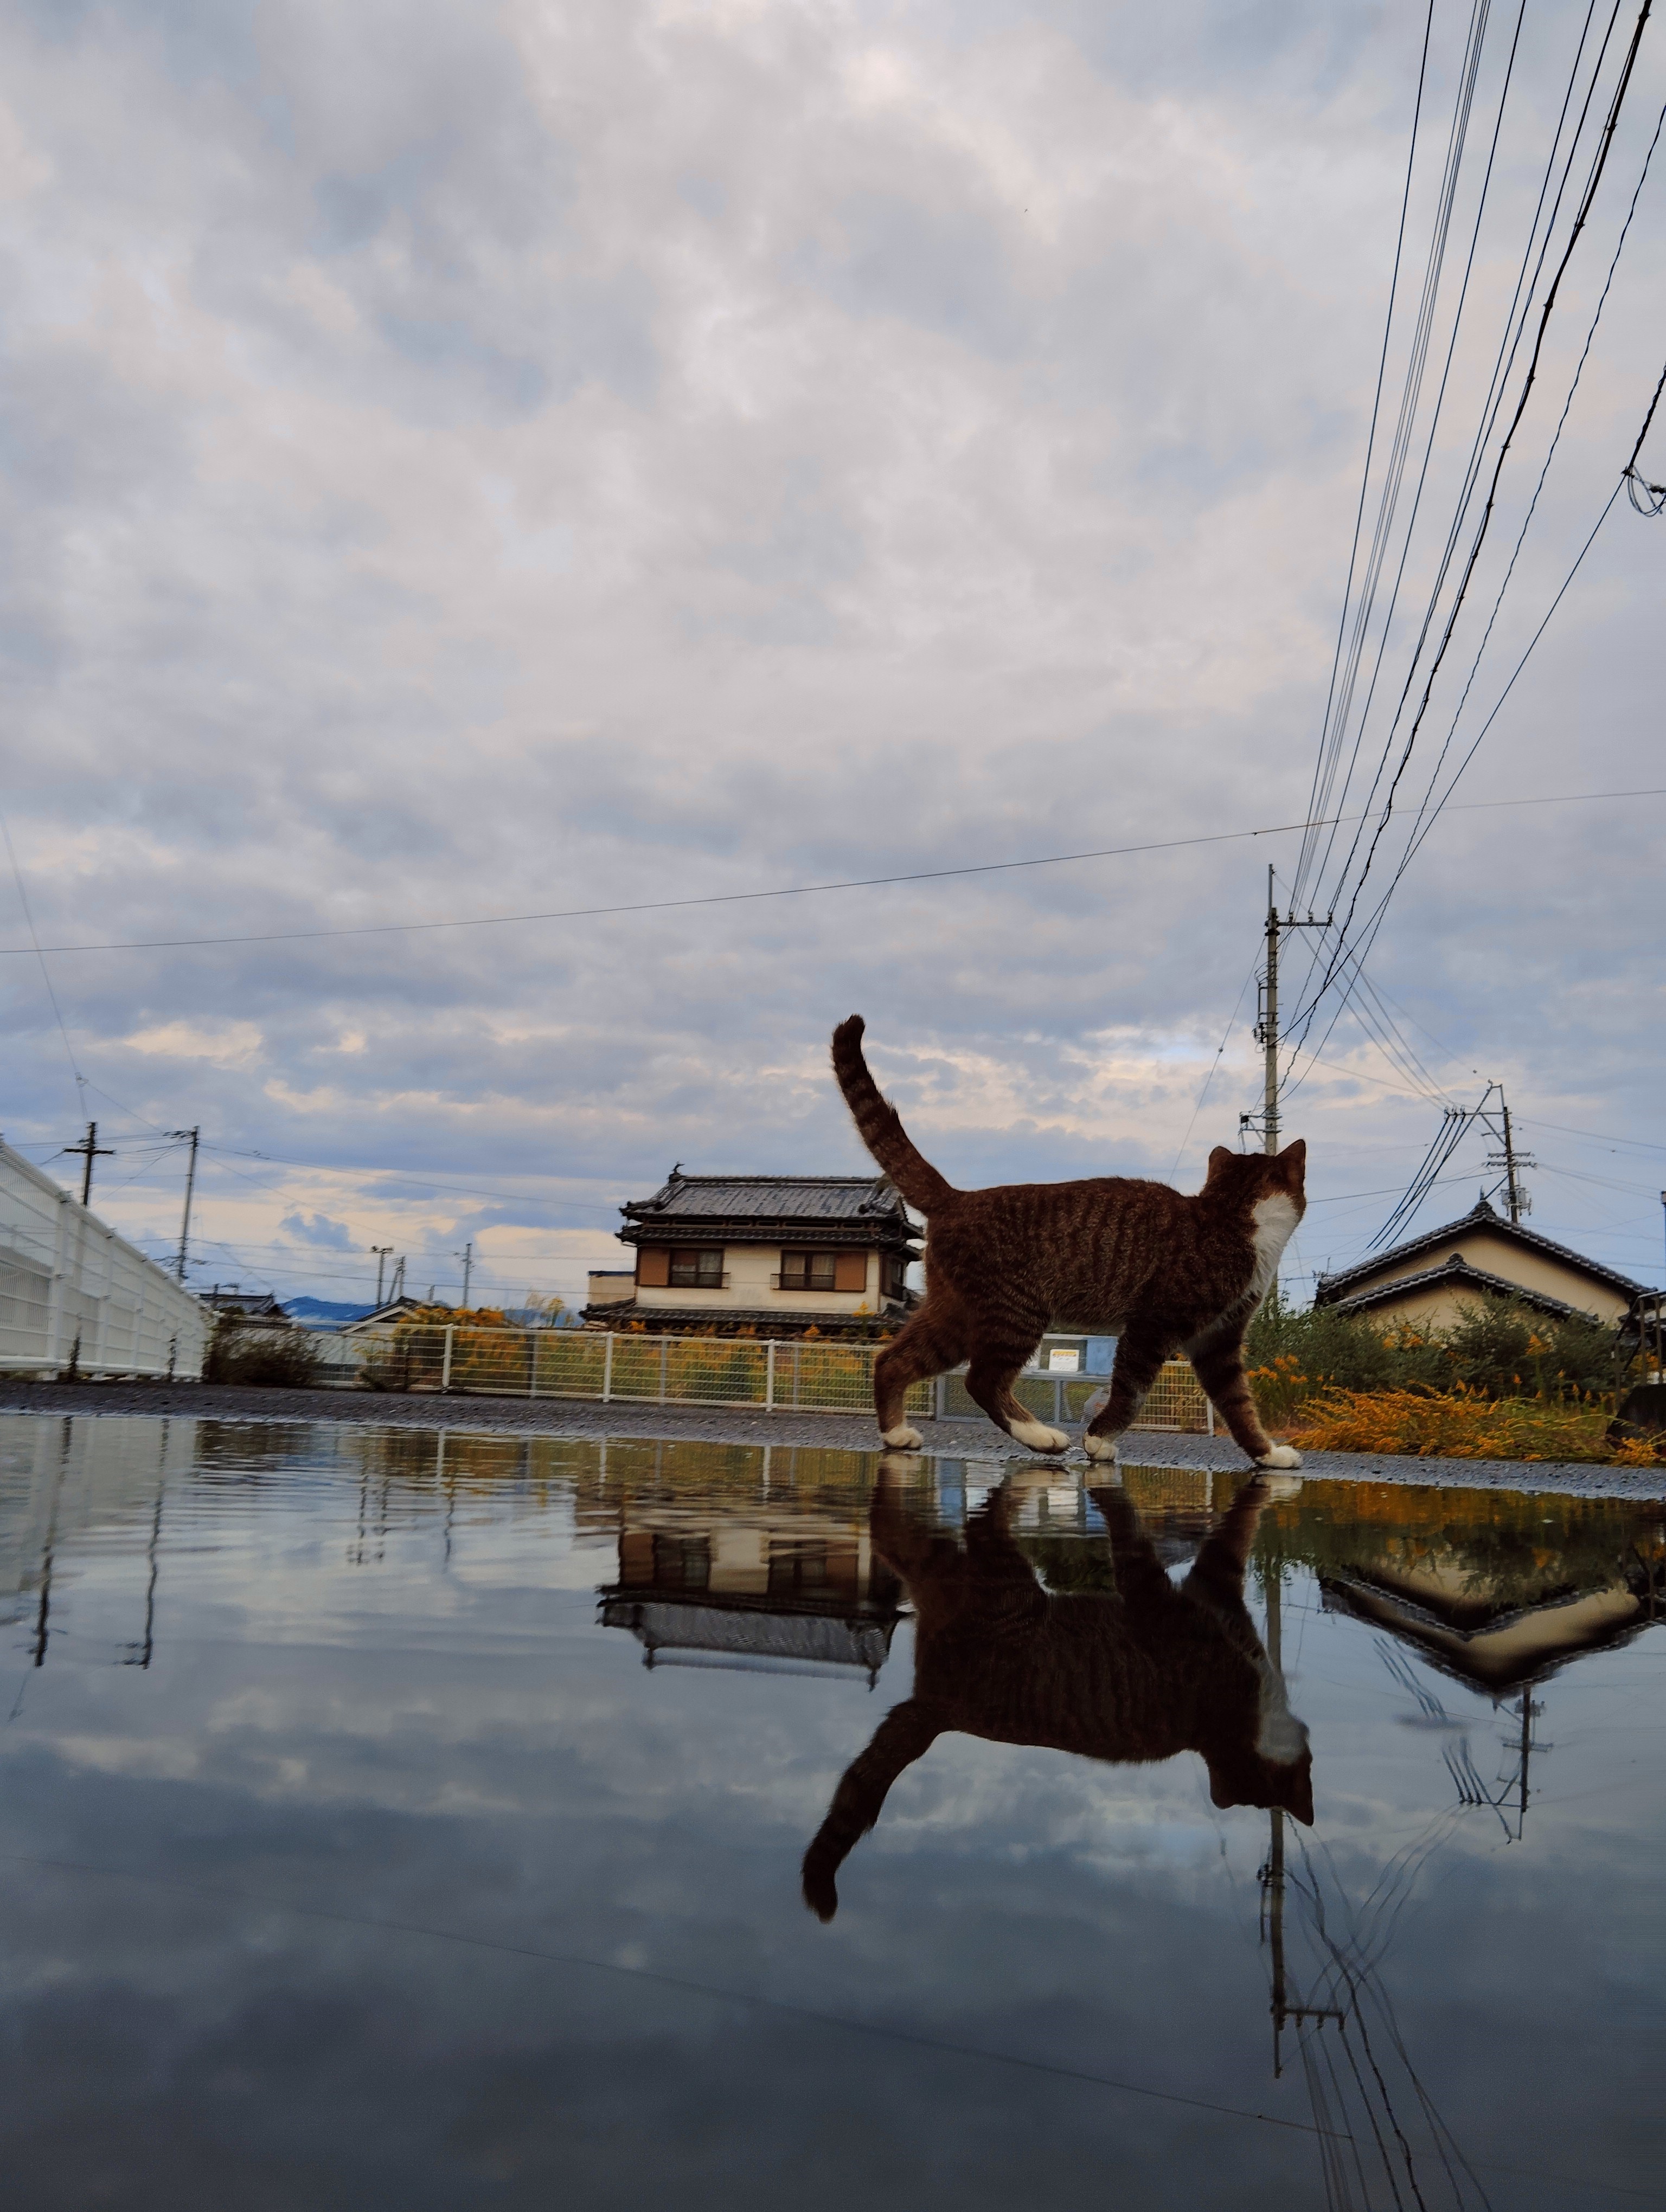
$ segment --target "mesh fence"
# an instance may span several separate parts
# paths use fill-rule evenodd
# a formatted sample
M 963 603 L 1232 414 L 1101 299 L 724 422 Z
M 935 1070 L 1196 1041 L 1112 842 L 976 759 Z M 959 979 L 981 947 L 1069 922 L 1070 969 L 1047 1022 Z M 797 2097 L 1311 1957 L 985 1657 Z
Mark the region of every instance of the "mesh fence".
M 1176 1359 L 1165 1364 L 1147 1395 L 1134 1425 L 1136 1428 L 1191 1433 L 1206 1433 L 1211 1427 L 1209 1402 L 1188 1360 Z M 1108 1387 L 1106 1376 L 1037 1375 L 1022 1375 L 1014 1386 L 1014 1395 L 1039 1419 L 1051 1423 L 1074 1425 L 1084 1421 L 1091 1401 Z M 963 1370 L 941 1378 L 941 1411 L 946 1419 L 984 1418 L 966 1388 Z
M 879 1345 L 635 1334 L 477 1327 L 412 1323 L 381 1332 L 315 1338 L 326 1381 L 396 1392 L 469 1394 L 625 1403 L 681 1404 L 807 1412 L 867 1413 L 873 1409 L 873 1368 Z M 1140 1427 L 1201 1432 L 1208 1427 L 1208 1403 L 1188 1362 L 1176 1359 L 1164 1367 L 1141 1412 Z M 1105 1387 L 1104 1377 L 1035 1374 L 1020 1376 L 1014 1393 L 1039 1419 L 1079 1424 L 1091 1399 Z M 958 1372 L 911 1388 L 905 1402 L 909 1416 L 984 1419 Z

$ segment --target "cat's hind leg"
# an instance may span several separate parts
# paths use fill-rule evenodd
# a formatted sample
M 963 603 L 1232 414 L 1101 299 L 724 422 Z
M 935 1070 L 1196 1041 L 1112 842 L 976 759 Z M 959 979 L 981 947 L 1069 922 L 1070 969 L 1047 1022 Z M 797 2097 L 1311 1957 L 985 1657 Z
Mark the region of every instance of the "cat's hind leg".
M 957 1365 L 965 1354 L 964 1322 L 952 1302 L 928 1295 L 927 1300 L 875 1358 L 873 1375 L 875 1407 L 883 1443 L 890 1450 L 915 1450 L 922 1443 L 921 1433 L 904 1419 L 905 1397 L 911 1386 Z
M 1135 1325 L 1128 1327 L 1119 1339 L 1106 1401 L 1082 1436 L 1082 1446 L 1091 1460 L 1116 1462 L 1117 1439 L 1132 1425 L 1142 1401 L 1169 1353 L 1168 1344 Z
M 965 1380 L 968 1392 L 989 1417 L 1025 1449 L 1042 1454 L 1062 1453 L 1069 1449 L 1068 1437 L 1039 1420 L 1013 1394 L 1012 1387 L 1033 1347 L 1033 1342 L 1019 1350 L 974 1346 Z
M 1300 1455 L 1289 1446 L 1275 1443 L 1266 1435 L 1244 1369 L 1243 1341 L 1235 1333 L 1215 1334 L 1207 1332 L 1186 1347 L 1199 1381 L 1238 1444 L 1258 1468 L 1272 1470 L 1297 1468 L 1302 1465 Z

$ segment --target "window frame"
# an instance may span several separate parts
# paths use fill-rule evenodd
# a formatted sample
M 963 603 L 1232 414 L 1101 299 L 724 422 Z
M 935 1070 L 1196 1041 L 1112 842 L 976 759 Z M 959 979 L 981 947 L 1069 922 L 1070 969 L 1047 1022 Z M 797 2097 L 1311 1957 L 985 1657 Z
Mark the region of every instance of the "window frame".
M 779 1254 L 779 1286 L 781 1291 L 830 1293 L 836 1289 L 837 1254 L 834 1251 L 805 1248 L 783 1248 Z M 823 1279 L 817 1279 L 817 1264 L 820 1263 Z M 792 1263 L 801 1263 L 796 1269 Z
M 724 1284 L 726 1251 L 721 1248 L 671 1247 L 667 1288 L 721 1289 Z

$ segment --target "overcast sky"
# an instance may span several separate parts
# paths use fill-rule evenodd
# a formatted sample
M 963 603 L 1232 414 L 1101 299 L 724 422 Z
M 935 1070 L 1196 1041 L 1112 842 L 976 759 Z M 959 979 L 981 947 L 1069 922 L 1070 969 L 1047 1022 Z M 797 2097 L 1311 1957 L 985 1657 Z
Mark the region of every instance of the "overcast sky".
M 3 17 L 0 240 L 7 313 L 4 800 L 22 884 L 46 946 L 549 911 L 945 868 L 1299 822 L 1308 804 L 1359 490 L 1417 79 L 1421 22 L 1407 9 L 749 1 L 546 6 L 39 0 Z M 581 1291 L 585 1267 L 619 1263 L 615 1209 L 671 1168 L 853 1171 L 865 1163 L 825 1068 L 828 1030 L 853 1009 L 917 1139 L 955 1181 L 1138 1172 L 1191 1185 L 1259 1095 L 1253 982 L 1269 860 L 1288 875 L 1298 840 L 1287 834 L 1012 873 L 709 908 L 362 938 L 46 956 L 65 1048 L 14 883 L 5 883 L 6 1137 L 40 1160 L 99 1117 L 98 1210 L 156 1251 L 176 1238 L 184 1163 L 151 1133 L 201 1125 L 200 1277 L 352 1297 L 374 1285 L 373 1243 L 410 1253 L 410 1287 L 456 1291 L 455 1250 L 475 1239 L 486 1295 Z M 1651 1282 L 1661 1280 L 1660 799 L 1479 806 L 1664 784 L 1656 667 L 1666 532 L 1620 501 L 1390 908 L 1369 965 L 1432 1080 L 1420 1085 L 1344 1018 L 1286 1109 L 1313 1161 L 1292 1285 L 1359 1254 L 1437 1130 L 1441 1106 L 1501 1079 L 1534 1156 L 1534 1224 Z M 1462 732 L 1478 730 L 1616 481 L 1666 355 L 1666 152 L 1649 181 Z M 1528 7 L 1405 604 L 1415 611 L 1450 516 L 1584 11 Z M 1462 650 L 1436 694 L 1427 750 L 1444 735 L 1578 356 L 1666 92 L 1666 28 L 1653 29 L 1554 321 Z M 1468 11 L 1438 0 L 1406 262 L 1420 283 Z M 1492 124 L 1515 12 L 1501 9 L 1483 53 L 1471 155 Z M 1429 1226 L 1474 1202 L 1486 1146 L 1472 1140 L 1419 1219 Z M 1443 316 L 1466 251 L 1480 155 L 1465 167 Z

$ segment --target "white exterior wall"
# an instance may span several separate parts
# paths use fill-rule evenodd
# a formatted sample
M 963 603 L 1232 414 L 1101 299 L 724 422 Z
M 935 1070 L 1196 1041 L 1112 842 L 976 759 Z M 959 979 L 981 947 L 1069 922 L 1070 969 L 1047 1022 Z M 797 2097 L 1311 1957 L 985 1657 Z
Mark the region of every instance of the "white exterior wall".
M 866 1287 L 861 1291 L 781 1291 L 771 1287 L 771 1278 L 780 1273 L 782 1249 L 835 1249 L 814 1246 L 814 1240 L 807 1237 L 801 1246 L 787 1248 L 779 1244 L 727 1246 L 724 1250 L 724 1271 L 728 1279 L 726 1288 L 704 1290 L 684 1286 L 639 1286 L 636 1295 L 655 1310 L 673 1309 L 696 1314 L 727 1309 L 753 1310 L 774 1309 L 794 1314 L 824 1310 L 831 1316 L 879 1312 L 879 1253 L 876 1248 L 866 1251 Z
M 212 1321 L 198 1300 L 27 1159 L 0 1141 L 0 1370 L 56 1374 L 66 1365 L 79 1339 L 78 1366 L 82 1374 L 173 1374 L 186 1380 L 199 1378 Z

